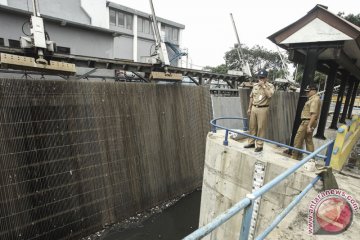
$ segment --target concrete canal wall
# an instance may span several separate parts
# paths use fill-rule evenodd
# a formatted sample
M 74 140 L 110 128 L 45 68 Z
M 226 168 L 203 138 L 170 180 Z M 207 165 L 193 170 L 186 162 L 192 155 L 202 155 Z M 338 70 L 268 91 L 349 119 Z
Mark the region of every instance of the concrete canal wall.
M 280 154 L 283 149 L 278 148 L 265 144 L 263 152 L 259 153 L 254 153 L 253 149 L 244 149 L 245 141 L 237 142 L 229 139 L 229 146 L 223 146 L 224 135 L 222 131 L 217 133 L 209 133 L 207 139 L 203 185 L 202 190 L 201 205 L 199 226 L 203 226 L 241 200 L 249 193 L 253 192 L 255 173 L 254 175 L 255 164 L 262 164 L 265 168 L 263 177 L 264 184 L 268 182 L 298 162 Z M 302 169 L 290 176 L 263 196 L 260 201 L 254 234 L 256 236 L 263 231 L 292 200 L 298 194 L 307 186 L 315 176 L 315 173 L 307 172 Z M 203 239 L 210 240 L 240 239 L 239 238 L 243 214 L 243 210 Z M 305 204 L 302 208 L 306 215 L 307 206 L 308 202 L 304 200 Z M 286 228 L 290 222 L 284 220 Z M 295 217 L 289 217 L 293 221 Z M 310 191 L 316 193 L 315 189 Z M 277 237 L 268 239 L 279 239 Z
M 209 90 L 205 88 L 167 84 L 151 84 L 56 81 L 9 79 L 0 79 L 0 239 L 12 240 L 33 239 L 77 239 L 100 230 L 104 225 L 113 223 L 201 186 L 203 171 L 206 135 L 210 129 L 211 107 Z

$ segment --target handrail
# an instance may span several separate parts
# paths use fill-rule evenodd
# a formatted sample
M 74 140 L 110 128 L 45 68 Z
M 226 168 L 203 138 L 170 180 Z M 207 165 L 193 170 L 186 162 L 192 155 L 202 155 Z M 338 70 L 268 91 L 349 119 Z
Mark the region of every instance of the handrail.
M 242 120 L 243 122 L 244 127 L 243 130 L 246 131 L 248 130 L 248 119 L 243 117 L 218 117 L 220 118 L 216 118 L 210 121 L 210 123 L 214 128 L 213 127 L 213 132 L 216 132 L 216 126 L 217 128 L 216 121 L 219 120 Z M 211 123 L 214 121 L 215 121 L 215 124 Z M 231 130 L 230 128 L 229 130 Z
M 273 188 L 291 174 L 293 173 L 315 156 L 319 156 L 319 152 L 327 148 L 326 165 L 329 165 L 332 151 L 333 151 L 334 142 L 333 140 L 326 143 L 290 168 L 285 171 L 257 190 L 251 193 L 246 195 L 246 197 L 223 213 L 221 214 L 208 224 L 198 229 L 183 239 L 184 240 L 195 240 L 204 237 L 245 208 L 245 212 L 243 218 L 240 236 L 240 240 L 248 239 L 253 207 L 255 200 Z M 264 239 L 293 208 L 314 185 L 321 177 L 317 176 L 289 205 L 261 235 L 256 239 Z M 219 118 L 211 121 L 212 126 L 216 128 L 220 128 L 240 134 L 251 137 L 255 137 L 254 136 L 247 134 L 237 132 L 216 124 L 216 120 L 225 119 L 229 118 Z M 267 140 L 267 141 L 272 143 L 274 141 Z M 237 118 L 241 120 L 245 118 Z
M 306 194 L 307 192 L 311 190 L 314 186 L 321 178 L 322 177 L 318 176 L 314 178 L 311 183 L 307 185 L 303 191 L 297 196 L 295 198 L 288 206 L 288 207 L 283 210 L 275 219 L 266 230 L 265 230 L 254 240 L 261 240 L 265 238 L 286 216 L 297 204 Z
M 289 149 L 299 151 L 297 152 L 303 153 L 308 155 L 312 153 L 312 152 L 302 149 L 297 148 L 281 143 L 267 139 L 259 137 L 242 132 L 227 128 L 223 126 L 216 124 L 217 120 L 237 119 L 239 119 L 247 122 L 247 118 L 239 117 L 219 117 L 221 118 L 216 118 L 210 121 L 210 123 L 212 126 L 213 132 L 216 132 L 216 128 L 219 128 L 225 130 L 225 136 L 224 145 L 228 146 L 228 140 L 227 142 L 228 136 L 228 132 L 231 132 L 239 134 L 247 137 L 252 138 L 276 145 L 277 146 L 284 147 Z M 321 159 L 326 159 L 326 156 L 324 155 L 317 154 L 316 157 L 323 158 Z M 248 127 L 247 128 L 248 124 L 243 124 L 247 127 L 242 130 L 246 131 Z

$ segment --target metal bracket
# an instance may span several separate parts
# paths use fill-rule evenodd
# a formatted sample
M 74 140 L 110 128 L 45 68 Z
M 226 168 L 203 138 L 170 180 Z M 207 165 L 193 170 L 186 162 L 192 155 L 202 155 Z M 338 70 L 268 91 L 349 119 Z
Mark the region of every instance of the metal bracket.
M 34 70 L 44 72 L 55 72 L 59 74 L 70 75 L 74 75 L 76 72 L 75 64 L 68 63 L 55 61 L 51 61 L 50 60 L 49 65 L 36 63 L 35 59 L 31 57 L 20 56 L 11 54 L 1 53 L 0 54 L 0 61 L 1 67 L 25 70 Z

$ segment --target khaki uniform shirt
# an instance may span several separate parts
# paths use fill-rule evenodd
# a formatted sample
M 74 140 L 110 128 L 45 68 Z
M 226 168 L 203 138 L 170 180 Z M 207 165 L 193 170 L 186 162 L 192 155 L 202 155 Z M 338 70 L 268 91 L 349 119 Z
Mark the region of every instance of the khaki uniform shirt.
M 316 115 L 316 119 L 318 119 L 319 118 L 321 103 L 320 97 L 316 94 L 312 96 L 311 96 L 305 104 L 301 114 L 301 119 L 310 119 L 311 113 L 317 114 Z
M 270 98 L 265 95 L 264 88 L 259 85 L 258 83 L 256 84 L 254 84 L 252 91 L 250 95 L 253 99 L 253 100 L 252 104 L 256 106 L 262 106 L 269 105 L 270 103 L 271 96 L 274 94 L 274 88 L 273 84 L 266 82 L 265 84 L 265 88 L 267 88 L 270 92 L 271 93 Z

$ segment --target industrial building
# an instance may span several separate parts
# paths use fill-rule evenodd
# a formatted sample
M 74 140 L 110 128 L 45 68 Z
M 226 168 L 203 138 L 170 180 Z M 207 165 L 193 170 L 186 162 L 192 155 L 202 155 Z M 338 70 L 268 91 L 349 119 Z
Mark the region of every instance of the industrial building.
M 149 14 L 111 2 L 104 0 L 92 0 L 88 1 L 78 0 L 44 0 L 39 2 L 39 8 L 45 23 L 46 30 L 49 35 L 51 40 L 55 41 L 58 47 L 57 51 L 62 53 L 97 57 L 111 59 L 124 59 L 139 62 L 146 62 L 147 59 L 154 50 L 155 45 L 153 32 L 149 18 Z M 24 0 L 14 1 L 0 0 L 0 22 L 5 24 L 1 24 L 0 33 L 0 46 L 9 46 L 13 48 L 20 47 L 19 38 L 29 33 L 29 16 L 32 11 L 32 6 L 31 2 Z M 165 41 L 172 45 L 173 49 L 181 49 L 181 36 L 185 26 L 167 19 L 157 18 Z M 168 47 L 168 51 L 171 65 L 176 66 L 181 63 L 178 60 L 177 55 L 172 48 Z
M 325 6 L 317 5 L 299 20 L 268 37 L 275 44 L 289 51 L 293 62 L 305 65 L 299 92 L 275 90 L 270 102 L 258 105 L 249 100 L 253 93 L 249 87 L 238 87 L 240 83 L 251 80 L 250 88 L 258 80 L 267 78 L 267 74 L 254 77 L 244 74 L 225 74 L 181 67 L 181 39 L 185 26 L 156 16 L 152 0 L 150 4 L 151 14 L 146 13 L 104 0 L 0 0 L 0 240 L 99 240 L 128 239 L 116 234 L 133 227 L 135 222 L 140 225 L 130 239 L 228 239 L 303 239 L 305 226 L 312 222 L 322 232 L 321 221 L 342 227 L 339 232 L 344 239 L 354 239 L 360 228 L 357 199 L 360 194 L 359 180 L 360 166 L 360 109 L 355 106 L 360 80 L 360 28 L 331 13 Z M 316 120 L 315 151 L 294 146 L 292 131 L 296 133 L 299 125 L 311 120 L 302 116 L 303 110 L 310 98 L 308 85 L 313 84 L 316 70 L 328 76 L 324 93 L 311 92 L 321 95 L 322 105 Z M 353 201 L 344 197 L 341 202 L 346 211 L 347 222 L 338 222 L 332 210 L 342 214 L 337 205 L 329 211 L 318 211 L 325 201 L 318 201 L 317 212 L 311 213 L 309 207 L 315 197 L 333 190 L 345 192 Z M 261 138 L 247 129 L 254 119 L 248 116 L 249 104 L 253 112 L 256 108 L 265 109 L 269 116 L 265 133 Z M 171 217 L 163 210 L 201 189 L 202 197 L 195 210 L 189 207 L 181 208 Z M 162 210 L 166 219 L 154 229 L 154 235 L 138 233 L 145 220 L 153 221 Z M 264 141 L 264 150 L 248 149 L 248 138 Z M 185 226 L 186 219 L 181 219 L 179 211 L 199 220 L 195 226 Z M 290 158 L 289 150 L 301 152 L 305 157 L 300 161 Z M 101 80 L 89 81 L 88 77 L 95 71 Z M 211 88 L 212 80 L 224 84 L 223 88 Z M 354 171 L 348 170 L 351 157 L 357 165 L 353 164 Z M 336 204 L 341 198 L 340 193 L 336 199 L 324 199 Z M 334 92 L 336 80 L 340 81 L 339 92 Z M 109 73 L 116 81 L 106 81 Z M 120 71 L 124 76 L 122 80 L 116 76 Z M 261 100 L 266 92 L 262 94 L 256 98 Z M 197 216 L 190 214 L 197 211 Z

